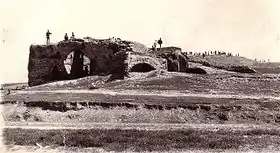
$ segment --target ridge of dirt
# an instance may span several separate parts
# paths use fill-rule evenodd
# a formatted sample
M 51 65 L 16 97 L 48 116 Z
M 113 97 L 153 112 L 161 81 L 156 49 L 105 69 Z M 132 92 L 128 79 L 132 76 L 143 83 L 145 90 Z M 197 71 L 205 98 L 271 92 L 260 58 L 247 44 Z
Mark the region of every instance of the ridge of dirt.
M 263 102 L 259 101 L 253 102 L 243 103 L 243 101 L 237 102 L 230 100 L 224 103 L 215 101 L 215 103 L 211 102 L 205 103 L 195 101 L 191 103 L 162 103 L 162 100 L 158 103 L 124 103 L 126 102 L 118 103 L 98 103 L 82 102 L 78 103 L 70 102 L 62 102 L 58 103 L 54 102 L 29 102 L 9 104 L 4 104 L 2 114 L 5 122 L 20 121 L 24 122 L 28 121 L 43 122 L 73 122 L 77 123 L 94 122 L 100 122 L 104 123 L 108 122 L 117 123 L 191 123 L 249 123 L 264 124 L 268 123 L 277 125 L 280 123 L 279 102 Z

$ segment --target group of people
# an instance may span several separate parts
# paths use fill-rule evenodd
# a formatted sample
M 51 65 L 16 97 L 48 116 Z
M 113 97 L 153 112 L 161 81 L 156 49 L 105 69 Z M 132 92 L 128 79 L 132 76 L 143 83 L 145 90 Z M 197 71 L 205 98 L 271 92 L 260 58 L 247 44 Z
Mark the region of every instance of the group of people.
M 114 43 L 120 41 L 122 40 L 119 38 L 114 37 L 110 37 L 109 40 Z
M 270 62 L 270 59 L 266 60 L 261 60 L 263 59 L 258 60 L 257 58 L 253 59 L 257 62 L 262 62 L 263 63 Z
M 161 38 L 159 40 L 155 40 L 154 44 L 153 44 L 152 48 L 155 52 L 157 49 L 157 45 L 159 45 L 161 50 L 161 44 L 162 46 L 163 42 Z
M 47 29 L 46 36 L 46 44 L 50 44 L 50 36 L 52 33 L 48 30 Z M 64 39 L 65 41 L 69 40 L 67 33 L 65 33 Z M 72 32 L 72 35 L 70 39 L 72 40 L 76 38 L 75 37 L 74 32 Z
M 204 58 L 205 56 L 216 55 L 232 56 L 234 55 L 231 53 L 227 53 L 222 51 L 218 51 L 216 50 L 214 51 L 206 51 L 203 53 L 199 53 L 187 52 L 184 54 L 189 55 L 187 54 L 191 55 L 195 55 L 196 57 L 196 55 L 201 56 Z M 239 56 L 239 53 L 235 55 L 235 56 Z
M 66 32 L 65 34 L 64 39 L 66 42 L 68 40 L 68 36 Z M 76 38 L 75 37 L 74 32 L 72 32 L 72 35 L 70 39 L 72 40 Z
M 161 47 L 163 43 L 162 39 L 160 38 L 159 40 L 155 40 L 154 44 L 153 44 L 152 48 L 155 52 L 157 50 L 157 46 L 158 44 L 161 50 Z M 50 36 L 52 33 L 48 30 L 47 29 L 46 36 L 46 44 L 50 44 Z M 67 32 L 66 34 L 65 32 L 64 41 L 68 41 L 69 39 Z M 115 37 L 111 38 L 110 40 L 115 42 L 116 41 L 120 40 L 120 38 L 113 38 Z M 75 39 L 74 31 L 73 33 L 72 31 L 72 35 L 70 39 L 71 40 Z

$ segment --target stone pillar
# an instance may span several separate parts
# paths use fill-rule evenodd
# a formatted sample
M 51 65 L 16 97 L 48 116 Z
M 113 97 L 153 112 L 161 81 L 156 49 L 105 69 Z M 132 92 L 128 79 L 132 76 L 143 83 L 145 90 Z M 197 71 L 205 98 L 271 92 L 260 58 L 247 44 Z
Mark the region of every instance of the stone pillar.
M 177 62 L 178 66 L 177 64 L 178 72 L 180 72 L 180 57 L 178 53 L 176 53 L 177 58 Z
M 79 51 L 74 51 L 73 64 L 72 62 L 71 71 L 71 78 L 75 79 L 81 77 L 82 77 L 83 73 L 83 53 Z

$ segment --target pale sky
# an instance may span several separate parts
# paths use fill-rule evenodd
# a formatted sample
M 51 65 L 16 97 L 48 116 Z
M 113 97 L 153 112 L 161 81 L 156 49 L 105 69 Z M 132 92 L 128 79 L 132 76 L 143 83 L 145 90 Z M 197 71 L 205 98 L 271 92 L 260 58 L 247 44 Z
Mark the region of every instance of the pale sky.
M 227 52 L 238 53 L 242 56 L 280 62 L 280 0 L 78 0 L 0 0 L 0 24 L 1 78 L 1 82 L 27 82 L 27 69 L 29 50 L 30 44 L 41 44 L 45 43 L 45 33 L 48 28 L 53 33 L 51 37 L 51 43 L 62 40 L 66 31 L 70 37 L 72 31 L 75 32 L 76 37 L 82 37 L 89 36 L 95 38 L 121 37 L 121 39 L 138 41 L 150 47 L 154 41 L 160 37 L 163 38 L 164 46 L 176 46 L 180 47 L 185 51 L 203 52 L 205 50 L 222 50 Z

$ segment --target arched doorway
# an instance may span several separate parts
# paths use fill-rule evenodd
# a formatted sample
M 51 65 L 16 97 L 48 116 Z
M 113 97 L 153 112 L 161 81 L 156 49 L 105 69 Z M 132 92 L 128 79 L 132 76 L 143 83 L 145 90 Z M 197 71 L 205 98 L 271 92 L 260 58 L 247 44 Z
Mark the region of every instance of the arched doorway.
M 149 64 L 145 63 L 140 63 L 135 65 L 131 68 L 131 70 L 129 71 L 134 72 L 148 72 L 154 70 L 155 70 L 155 68 Z

